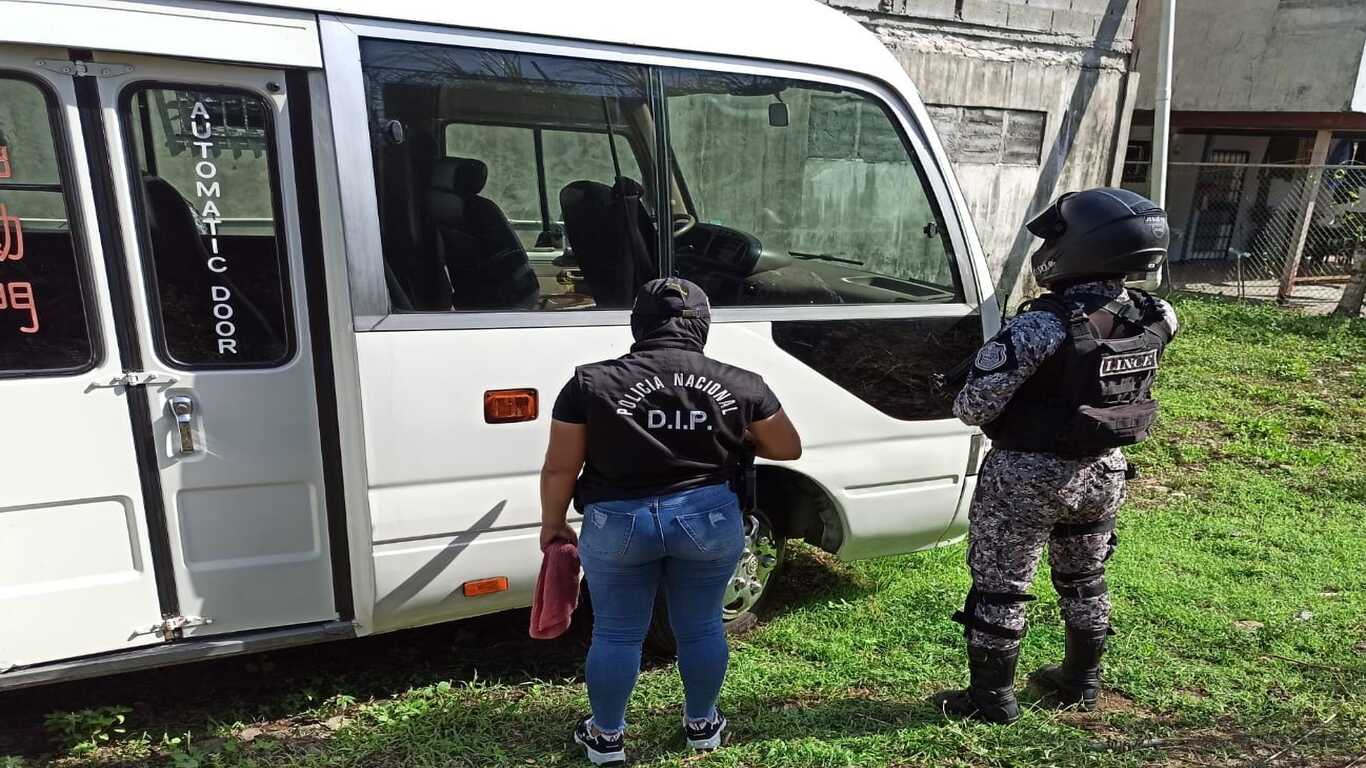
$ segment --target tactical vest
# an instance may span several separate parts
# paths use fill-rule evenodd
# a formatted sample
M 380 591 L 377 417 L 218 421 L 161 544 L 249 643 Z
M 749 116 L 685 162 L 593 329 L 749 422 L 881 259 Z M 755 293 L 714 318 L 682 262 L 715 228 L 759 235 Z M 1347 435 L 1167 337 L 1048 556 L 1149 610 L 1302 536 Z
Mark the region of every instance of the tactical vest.
M 1100 455 L 1110 449 L 1136 444 L 1147 438 L 1158 412 L 1158 403 L 1150 395 L 1163 351 L 1171 338 L 1156 300 L 1144 291 L 1129 290 L 1130 302 L 1111 301 L 1093 312 L 1051 293 L 1028 303 L 1021 311 L 1047 311 L 1056 315 L 1069 330 L 1066 341 L 1015 394 L 1000 417 L 983 427 L 995 447 L 1022 451 L 1048 453 L 1074 458 Z
M 759 375 L 712 360 L 699 352 L 674 349 L 637 351 L 618 359 L 579 367 L 576 374 L 584 390 L 587 418 L 586 464 L 575 491 L 578 506 L 599 502 L 667 495 L 707 484 L 733 483 L 743 459 L 745 430 L 758 416 L 772 413 L 756 414 L 769 390 Z

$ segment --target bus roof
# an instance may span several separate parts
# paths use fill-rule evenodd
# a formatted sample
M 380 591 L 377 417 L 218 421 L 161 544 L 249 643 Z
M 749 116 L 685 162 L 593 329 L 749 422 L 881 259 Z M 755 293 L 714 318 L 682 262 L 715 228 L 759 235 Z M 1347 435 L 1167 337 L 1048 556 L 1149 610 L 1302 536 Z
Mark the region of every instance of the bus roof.
M 268 6 L 343 16 L 352 16 L 510 33 L 563 38 L 686 52 L 694 52 L 815 65 L 866 74 L 886 80 L 889 66 L 900 71 L 893 57 L 871 32 L 843 13 L 814 0 L 688 0 L 679 3 L 647 2 L 640 0 L 523 0 L 517 3 L 494 0 L 384 0 L 240 0 L 235 4 Z
M 357 17 L 372 21 L 408 23 L 638 47 L 660 51 L 720 55 L 831 68 L 869 76 L 887 82 L 903 82 L 904 72 L 876 36 L 843 13 L 814 0 L 687 0 L 671 4 L 654 0 L 396 0 L 286 0 L 144 0 L 134 3 L 105 0 L 66 0 L 62 2 L 21 3 L 26 12 L 13 14 L 0 29 L 0 42 L 233 61 L 261 65 L 318 67 L 323 61 L 314 16 Z

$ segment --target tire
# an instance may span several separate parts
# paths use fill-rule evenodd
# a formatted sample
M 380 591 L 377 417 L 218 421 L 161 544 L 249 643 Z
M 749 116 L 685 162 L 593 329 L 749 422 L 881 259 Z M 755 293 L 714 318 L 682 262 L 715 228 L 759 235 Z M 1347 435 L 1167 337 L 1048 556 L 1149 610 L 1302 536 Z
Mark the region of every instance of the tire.
M 757 509 L 749 513 L 745 528 L 745 549 L 724 598 L 722 611 L 723 625 L 727 636 L 739 635 L 754 628 L 759 623 L 759 615 L 770 603 L 785 560 L 786 542 L 781 536 L 775 534 L 770 518 L 762 511 Z M 651 625 L 645 643 L 647 650 L 656 655 L 667 656 L 676 655 L 677 648 L 668 617 L 667 604 L 662 589 L 657 597 Z M 757 592 L 752 589 L 755 582 L 760 586 Z

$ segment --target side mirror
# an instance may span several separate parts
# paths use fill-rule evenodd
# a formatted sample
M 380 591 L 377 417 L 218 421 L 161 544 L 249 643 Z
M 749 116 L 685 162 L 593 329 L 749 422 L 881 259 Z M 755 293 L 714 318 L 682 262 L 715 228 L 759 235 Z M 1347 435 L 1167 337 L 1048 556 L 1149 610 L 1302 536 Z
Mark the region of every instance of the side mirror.
M 776 102 L 768 106 L 768 119 L 770 127 L 788 127 L 790 124 L 790 116 L 788 106 L 782 102 Z

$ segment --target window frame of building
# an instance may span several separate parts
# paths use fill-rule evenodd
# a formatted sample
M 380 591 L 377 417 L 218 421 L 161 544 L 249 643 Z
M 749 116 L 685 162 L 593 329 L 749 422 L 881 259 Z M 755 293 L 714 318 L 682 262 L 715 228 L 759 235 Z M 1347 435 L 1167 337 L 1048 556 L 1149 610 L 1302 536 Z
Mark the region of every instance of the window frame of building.
M 372 39 L 431 44 L 533 55 L 548 55 L 645 66 L 650 72 L 656 99 L 662 96 L 658 70 L 669 67 L 808 81 L 860 92 L 884 106 L 901 132 L 908 152 L 922 164 L 928 185 L 926 192 L 942 214 L 964 293 L 961 303 L 916 303 L 717 307 L 712 314 L 715 323 L 797 320 L 826 320 L 964 316 L 977 312 L 984 298 L 976 286 L 989 281 L 973 258 L 966 210 L 956 206 L 947 158 L 934 154 L 927 136 L 932 130 L 927 115 L 914 108 L 889 86 L 864 76 L 807 65 L 750 60 L 721 55 L 654 52 L 622 45 L 550 40 L 517 34 L 456 30 L 413 23 L 384 23 L 349 17 L 323 20 L 320 32 L 329 66 L 326 72 L 338 166 L 361 171 L 352 175 L 338 190 L 343 213 L 354 324 L 358 331 L 383 331 L 628 325 L 629 310 L 601 310 L 588 312 L 504 311 L 395 312 L 390 305 L 379 250 L 379 227 L 369 121 L 360 57 L 361 40 Z M 667 119 L 658 119 L 662 109 L 652 108 L 657 134 L 667 139 Z M 661 274 L 672 273 L 672 253 L 660 254 Z M 687 191 L 674 186 L 667 193 L 681 200 Z
M 1152 140 L 1130 140 L 1126 146 L 1125 159 L 1123 165 L 1121 182 L 1127 184 L 1142 184 L 1148 182 L 1151 170 L 1152 154 Z

